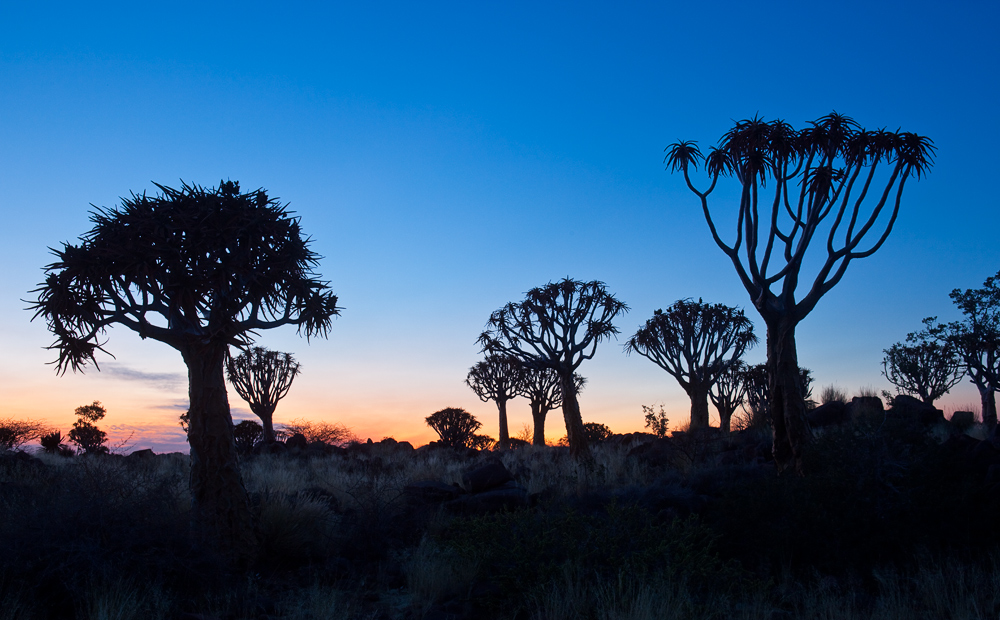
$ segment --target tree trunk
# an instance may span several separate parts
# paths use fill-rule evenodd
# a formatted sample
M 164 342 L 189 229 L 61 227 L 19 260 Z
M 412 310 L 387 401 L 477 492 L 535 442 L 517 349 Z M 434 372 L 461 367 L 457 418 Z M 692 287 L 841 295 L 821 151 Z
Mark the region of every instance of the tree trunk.
M 533 422 L 533 438 L 532 445 L 539 446 L 545 446 L 544 425 L 547 412 L 547 409 L 543 408 L 539 402 L 531 402 L 531 411 Z
M 717 408 L 720 418 L 720 429 L 725 434 L 729 434 L 731 431 L 731 420 L 734 410 L 726 407 Z
M 561 376 L 561 385 L 563 397 L 562 409 L 564 417 L 571 456 L 578 458 L 589 458 L 590 454 L 584 432 L 582 418 L 576 392 L 576 388 L 571 371 Z
M 695 384 L 691 384 L 688 391 L 691 402 L 691 416 L 689 428 L 691 431 L 709 427 L 708 389 Z
M 248 563 L 255 551 L 257 538 L 247 493 L 241 480 L 233 434 L 233 427 L 224 380 L 223 367 L 226 350 L 225 345 L 208 345 L 199 347 L 190 347 L 181 351 L 189 373 L 190 422 L 188 437 L 190 448 L 191 467 L 190 484 L 194 533 L 200 542 L 219 551 L 230 561 L 240 566 Z
M 812 437 L 806 414 L 806 403 L 803 395 L 794 334 L 796 324 L 786 320 L 767 323 L 767 362 L 771 421 L 773 433 L 773 454 L 779 474 L 793 468 L 802 476 L 802 450 Z
M 499 412 L 499 439 L 498 444 L 501 449 L 507 449 L 509 446 L 509 433 L 506 406 L 507 399 L 497 399 L 496 402 Z
M 263 441 L 269 443 L 275 442 L 276 438 L 273 426 L 273 416 L 276 406 L 260 407 L 256 409 L 251 406 L 251 411 L 261 420 L 263 431 Z
M 996 404 L 995 391 L 986 386 L 979 388 L 981 400 L 982 421 L 988 432 L 991 437 L 995 434 L 998 422 Z

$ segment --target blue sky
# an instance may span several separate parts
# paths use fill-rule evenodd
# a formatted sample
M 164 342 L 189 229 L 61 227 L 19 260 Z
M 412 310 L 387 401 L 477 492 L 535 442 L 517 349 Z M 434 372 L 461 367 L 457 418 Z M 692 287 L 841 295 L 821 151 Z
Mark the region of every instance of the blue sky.
M 664 403 L 676 423 L 687 417 L 687 397 L 667 374 L 639 356 L 625 357 L 619 344 L 657 309 L 685 296 L 747 307 L 749 302 L 729 262 L 713 244 L 694 195 L 662 168 L 663 147 L 682 138 L 713 145 L 737 118 L 784 118 L 797 127 L 836 109 L 869 128 L 901 128 L 934 138 L 939 153 L 930 177 L 907 186 L 899 222 L 883 250 L 855 264 L 798 330 L 799 357 L 822 385 L 889 387 L 880 375 L 882 350 L 919 327 L 923 316 L 956 317 L 947 295 L 952 288 L 977 286 L 1000 268 L 998 199 L 989 190 L 996 162 L 999 41 L 995 3 L 863 2 L 810 7 L 800 3 L 363 3 L 271 6 L 244 2 L 228 4 L 169 3 L 161 6 L 3 5 L 0 11 L 0 202 L 6 221 L 0 237 L 0 341 L 6 350 L 0 374 L 10 416 L 45 418 L 68 428 L 74 407 L 98 399 L 108 405 L 108 424 L 136 429 L 141 447 L 181 449 L 173 421 L 186 404 L 185 370 L 178 353 L 118 329 L 110 331 L 106 372 L 56 378 L 43 347 L 52 339 L 24 308 L 54 245 L 87 231 L 89 205 L 112 206 L 130 192 L 154 191 L 152 182 L 216 184 L 222 177 L 267 190 L 289 202 L 324 259 L 319 269 L 346 308 L 327 341 L 304 342 L 291 329 L 262 334 L 259 344 L 294 353 L 305 370 L 275 415 L 345 422 L 363 436 L 430 439 L 423 417 L 444 406 L 465 406 L 496 433 L 496 412 L 461 383 L 479 354 L 474 342 L 490 312 L 534 287 L 565 276 L 602 280 L 632 311 L 617 322 L 624 338 L 603 345 L 581 371 L 590 381 L 580 400 L 584 417 L 624 432 L 642 427 L 641 404 Z M 978 401 L 965 385 L 944 401 L 945 409 Z M 530 420 L 525 402 L 510 405 L 513 430 Z M 546 428 L 557 437 L 561 421 L 556 412 Z M 247 415 L 244 405 L 232 397 L 237 416 Z M 762 346 L 749 359 L 763 360 Z

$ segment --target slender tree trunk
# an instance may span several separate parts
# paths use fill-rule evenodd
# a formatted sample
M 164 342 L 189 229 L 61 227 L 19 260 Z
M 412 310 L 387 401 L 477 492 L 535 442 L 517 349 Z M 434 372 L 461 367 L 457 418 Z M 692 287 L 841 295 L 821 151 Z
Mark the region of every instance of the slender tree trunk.
M 996 404 L 995 391 L 986 386 L 982 387 L 976 385 L 980 392 L 982 408 L 981 407 L 983 423 L 991 437 L 995 434 L 998 420 Z
M 586 459 L 590 457 L 586 437 L 584 433 L 582 417 L 577 397 L 576 387 L 573 380 L 572 371 L 561 376 L 563 400 L 562 409 L 566 426 L 570 452 L 573 457 Z
M 533 422 L 533 439 L 532 444 L 536 446 L 545 446 L 544 426 L 547 410 L 542 407 L 541 403 L 535 402 L 531 402 L 531 411 Z
M 273 413 L 277 406 L 272 406 L 270 407 L 259 407 L 255 410 L 252 406 L 251 408 L 252 412 L 260 418 L 263 429 L 263 441 L 270 443 L 276 441 L 276 438 L 273 426 Z
M 226 349 L 225 345 L 191 346 L 181 351 L 189 372 L 190 423 L 188 436 L 191 461 L 190 487 L 193 505 L 193 524 L 195 535 L 201 542 L 219 551 L 229 560 L 238 565 L 247 565 L 256 549 L 257 536 L 247 494 L 241 479 L 234 440 L 233 427 L 224 380 L 223 365 Z
M 691 402 L 691 409 L 690 430 L 695 430 L 709 427 L 708 389 L 696 384 L 691 383 L 688 392 Z
M 499 412 L 499 439 L 498 444 L 501 449 L 507 449 L 510 443 L 509 438 L 509 433 L 506 407 L 507 399 L 497 399 L 496 402 Z
M 769 377 L 770 412 L 773 434 L 773 454 L 779 474 L 793 468 L 802 475 L 802 450 L 812 437 L 806 414 L 805 400 L 803 395 L 794 334 L 796 324 L 786 320 L 767 322 L 767 366 Z

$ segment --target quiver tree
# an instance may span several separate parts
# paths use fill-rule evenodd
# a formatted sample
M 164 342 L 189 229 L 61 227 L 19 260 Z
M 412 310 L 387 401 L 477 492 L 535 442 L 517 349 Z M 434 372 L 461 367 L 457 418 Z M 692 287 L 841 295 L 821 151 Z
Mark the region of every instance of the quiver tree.
M 529 290 L 521 302 L 511 302 L 493 313 L 478 341 L 486 353 L 512 355 L 527 365 L 537 368 L 552 368 L 560 377 L 563 402 L 562 406 L 571 455 L 584 458 L 589 454 L 580 411 L 574 374 L 582 362 L 593 357 L 598 343 L 619 333 L 612 320 L 629 309 L 608 292 L 604 283 L 597 281 L 583 282 L 565 278 L 560 281 Z
M 227 377 L 239 396 L 249 404 L 251 410 L 262 422 L 264 442 L 273 442 L 276 438 L 273 426 L 273 415 L 279 400 L 286 396 L 294 379 L 300 372 L 300 364 L 289 354 L 258 347 L 253 347 L 234 357 L 228 357 L 226 365 Z
M 467 384 L 484 403 L 493 400 L 498 408 L 499 416 L 499 446 L 502 450 L 509 447 L 510 439 L 506 406 L 507 402 L 521 393 L 525 375 L 524 367 L 516 357 L 509 355 L 487 355 L 485 359 L 474 364 L 470 369 L 465 380 Z
M 691 403 L 690 430 L 709 427 L 708 393 L 710 389 L 726 366 L 739 359 L 748 347 L 756 343 L 752 323 L 746 318 L 741 310 L 720 304 L 707 304 L 701 300 L 681 299 L 664 310 L 656 310 L 651 318 L 624 344 L 626 353 L 636 352 L 645 357 L 673 376 L 689 396 Z
M 934 148 L 930 139 L 913 133 L 863 129 L 852 119 L 834 112 L 797 131 L 782 120 L 769 122 L 756 118 L 737 122 L 704 157 L 695 142 L 677 142 L 665 148 L 667 169 L 682 172 L 689 189 L 698 197 L 715 244 L 728 256 L 767 328 L 767 363 L 769 367 L 771 419 L 774 435 L 774 455 L 779 472 L 793 467 L 801 473 L 802 450 L 812 436 L 806 417 L 806 400 L 800 389 L 794 329 L 811 312 L 821 298 L 839 282 L 852 261 L 872 255 L 884 244 L 896 221 L 905 184 L 912 175 L 919 178 L 930 170 Z M 741 188 L 732 241 L 723 240 L 709 206 L 709 198 L 721 177 L 733 177 Z M 690 173 L 703 163 L 709 178 L 707 190 L 696 189 Z M 809 246 L 819 246 L 820 256 L 805 260 Z M 806 282 L 809 289 L 795 298 L 799 282 Z M 812 276 L 802 270 L 806 264 L 818 267 Z
M 953 346 L 947 342 L 943 343 L 928 339 L 926 334 L 912 333 L 906 337 L 906 344 L 897 343 L 884 350 L 883 375 L 901 392 L 918 396 L 924 403 L 931 404 L 945 394 L 963 378 L 964 368 Z
M 525 367 L 525 376 L 522 388 L 521 395 L 529 400 L 533 424 L 532 444 L 538 446 L 546 446 L 544 431 L 545 420 L 548 412 L 562 405 L 562 396 L 561 379 L 559 373 L 551 368 L 537 368 Z M 586 383 L 586 378 L 574 373 L 574 384 L 577 395 Z
M 771 406 L 770 401 L 770 389 L 771 383 L 767 364 L 759 364 L 751 366 L 743 365 L 740 379 L 743 384 L 745 397 L 744 408 L 748 417 L 740 424 L 740 429 L 770 425 Z M 805 368 L 798 368 L 799 388 L 806 402 L 811 402 L 810 398 L 813 380 L 810 369 Z
M 721 430 L 725 433 L 729 433 L 731 429 L 731 420 L 734 413 L 746 398 L 746 383 L 744 379 L 747 366 L 740 360 L 736 360 L 725 365 L 724 369 L 717 375 L 714 383 L 709 391 L 709 397 L 719 414 Z
M 955 288 L 949 295 L 964 315 L 964 319 L 943 325 L 936 323 L 936 316 L 924 320 L 927 336 L 943 343 L 949 343 L 961 360 L 966 374 L 980 393 L 983 423 L 993 434 L 997 427 L 996 391 L 1000 391 L 1000 272 L 986 280 L 982 288 L 961 290 Z
M 218 188 L 183 185 L 179 190 L 157 184 L 161 195 L 131 194 L 118 208 L 97 208 L 90 217 L 95 226 L 74 245 L 67 243 L 53 252 L 58 260 L 46 267 L 46 280 L 36 291 L 35 318 L 42 317 L 56 338 L 50 348 L 58 351 L 57 372 L 82 370 L 104 345 L 100 338 L 110 326 L 118 324 L 177 349 L 187 366 L 189 379 L 192 515 L 198 536 L 233 560 L 247 560 L 256 542 L 248 498 L 240 478 L 223 367 L 229 346 L 248 347 L 257 331 L 295 324 L 307 337 L 327 334 L 332 317 L 340 313 L 336 298 L 312 271 L 319 260 L 300 231 L 299 221 L 263 189 L 241 194 L 238 182 L 221 182 Z
M 477 443 L 476 431 L 480 429 L 482 425 L 472 414 L 461 408 L 446 408 L 432 414 L 425 419 L 426 423 L 438 434 L 442 445 L 455 448 L 462 447 L 474 447 Z

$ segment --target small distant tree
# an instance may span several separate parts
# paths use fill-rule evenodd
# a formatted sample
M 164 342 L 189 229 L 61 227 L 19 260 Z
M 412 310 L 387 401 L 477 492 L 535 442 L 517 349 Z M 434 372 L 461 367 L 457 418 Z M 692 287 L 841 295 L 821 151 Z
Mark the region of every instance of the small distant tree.
M 558 372 L 550 368 L 534 368 L 526 367 L 521 394 L 529 400 L 534 429 L 532 440 L 532 444 L 538 446 L 546 446 L 544 426 L 547 414 L 550 410 L 562 406 L 562 397 L 561 378 Z M 577 395 L 582 390 L 586 383 L 586 379 L 578 374 L 573 374 Z
M 708 304 L 700 300 L 683 299 L 677 301 L 665 310 L 656 310 L 653 316 L 625 344 L 626 353 L 636 352 L 645 357 L 673 376 L 689 396 L 691 404 L 690 429 L 708 428 L 709 424 L 708 398 L 710 389 L 728 365 L 741 358 L 744 352 L 756 342 L 752 324 L 739 309 L 720 304 Z
M 0 419 L 0 450 L 16 450 L 24 445 L 40 438 L 48 431 L 48 427 L 44 423 L 30 420 L 16 420 L 12 418 Z
M 897 343 L 884 350 L 883 375 L 896 387 L 899 392 L 918 396 L 924 403 L 931 404 L 960 382 L 964 375 L 964 369 L 954 347 L 948 342 L 941 343 L 927 338 L 925 334 L 911 333 L 906 337 L 906 344 Z
M 508 447 L 510 437 L 509 432 L 506 406 L 507 402 L 522 392 L 525 375 L 524 367 L 516 357 L 509 355 L 487 355 L 485 359 L 473 365 L 467 374 L 466 383 L 484 403 L 493 400 L 498 408 L 499 416 L 499 445 L 502 450 Z
M 107 434 L 94 424 L 104 418 L 106 414 L 106 410 L 99 401 L 95 401 L 91 404 L 78 407 L 74 412 L 79 418 L 74 424 L 68 435 L 69 441 L 77 445 L 84 454 L 105 454 L 109 452 L 109 448 L 105 445 L 107 441 Z
M 587 438 L 588 443 L 593 444 L 604 442 L 613 436 L 613 433 L 609 427 L 601 423 L 589 422 L 584 424 L 584 432 Z
M 746 368 L 746 364 L 739 360 L 735 360 L 730 363 L 726 364 L 724 369 L 717 376 L 715 382 L 709 391 L 709 397 L 719 414 L 720 418 L 720 428 L 725 433 L 730 433 L 732 416 L 744 401 L 746 397 L 746 385 L 744 379 Z
M 246 455 L 251 453 L 255 445 L 260 442 L 264 435 L 264 430 L 260 423 L 252 420 L 244 420 L 234 426 L 234 439 L 237 450 L 240 454 Z
M 774 458 L 779 472 L 792 468 L 802 474 L 802 449 L 813 437 L 807 419 L 806 397 L 801 393 L 795 335 L 796 327 L 843 277 L 852 261 L 873 255 L 886 241 L 896 221 L 906 180 L 929 173 L 935 148 L 929 138 L 908 132 L 863 129 L 850 117 L 833 112 L 797 131 L 783 120 L 766 121 L 758 117 L 737 122 L 704 157 L 696 143 L 688 141 L 668 145 L 665 161 L 669 170 L 681 172 L 689 189 L 697 196 L 714 242 L 731 261 L 747 293 L 767 326 L 767 354 Z M 724 240 L 708 202 L 721 177 L 733 177 L 739 188 L 730 241 Z M 690 173 L 703 163 L 708 176 L 708 188 L 696 189 Z M 810 247 L 819 253 L 818 260 L 805 257 Z
M 282 434 L 289 436 L 301 433 L 309 442 L 322 442 L 329 445 L 342 446 L 359 440 L 350 428 L 341 423 L 318 422 L 301 419 L 294 419 L 282 425 Z
M 251 410 L 263 423 L 263 437 L 265 441 L 272 442 L 276 439 L 273 424 L 273 414 L 279 401 L 286 396 L 294 379 L 300 372 L 300 364 L 294 360 L 291 354 L 271 350 L 261 347 L 253 347 L 242 352 L 234 358 L 229 356 L 226 363 L 227 377 L 239 396 L 249 404 Z
M 432 414 L 426 418 L 426 422 L 439 436 L 441 444 L 450 447 L 473 447 L 476 442 L 476 431 L 480 429 L 482 425 L 472 414 L 461 408 L 446 408 Z
M 642 405 L 645 421 L 645 427 L 649 429 L 655 435 L 660 438 L 664 438 L 668 434 L 669 428 L 669 420 L 666 415 L 663 405 L 660 405 L 659 411 L 656 411 L 653 406 Z
M 598 343 L 619 333 L 611 321 L 619 315 L 628 311 L 628 307 L 608 292 L 604 283 L 597 281 L 584 282 L 566 278 L 529 291 L 520 303 L 511 302 L 493 313 L 478 341 L 486 353 L 513 355 L 527 365 L 540 368 L 550 368 L 559 373 L 563 399 L 562 408 L 566 424 L 570 453 L 575 457 L 586 458 L 588 453 L 574 375 L 582 362 L 594 356 Z

